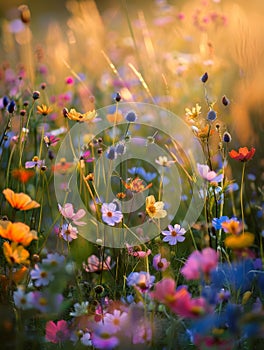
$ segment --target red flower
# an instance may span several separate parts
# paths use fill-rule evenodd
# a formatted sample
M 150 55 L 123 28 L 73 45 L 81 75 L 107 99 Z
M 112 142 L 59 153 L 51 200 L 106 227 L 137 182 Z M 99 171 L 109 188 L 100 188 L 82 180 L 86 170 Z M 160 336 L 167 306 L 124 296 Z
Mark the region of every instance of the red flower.
M 242 162 L 245 162 L 253 158 L 254 155 L 256 150 L 252 147 L 250 151 L 247 147 L 241 147 L 243 148 L 239 148 L 238 152 L 234 150 L 231 150 L 229 153 L 230 157 L 236 160 L 238 160 Z

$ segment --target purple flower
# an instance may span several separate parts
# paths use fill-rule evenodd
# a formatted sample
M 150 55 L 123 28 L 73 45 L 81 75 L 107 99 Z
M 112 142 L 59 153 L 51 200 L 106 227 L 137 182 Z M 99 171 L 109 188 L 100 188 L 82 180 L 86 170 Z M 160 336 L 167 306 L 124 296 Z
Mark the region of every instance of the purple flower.
M 210 121 L 215 121 L 217 117 L 216 112 L 214 110 L 210 110 L 207 115 L 207 119 Z
M 133 286 L 135 287 L 142 292 L 145 292 L 149 290 L 152 286 L 155 280 L 155 276 L 150 275 L 148 272 L 140 271 L 142 272 L 131 272 L 127 278 L 127 285 L 129 286 Z
M 197 168 L 200 175 L 202 177 L 208 181 L 221 182 L 223 178 L 223 174 L 221 174 L 217 175 L 217 173 L 213 171 L 211 171 L 208 165 L 205 165 L 197 163 Z
M 41 312 L 45 313 L 48 312 L 53 312 L 55 313 L 59 311 L 60 307 L 61 304 L 63 300 L 63 296 L 60 294 L 53 294 L 48 291 L 41 292 L 39 291 L 33 291 L 35 292 L 30 292 L 28 295 L 29 301 L 32 306 L 33 307 Z
M 62 236 L 65 241 L 70 242 L 75 239 L 77 239 L 77 237 L 78 231 L 76 227 L 74 227 L 70 224 L 63 224 L 61 230 L 60 235 Z
M 87 151 L 84 151 L 81 157 L 81 160 L 82 158 L 85 162 L 89 163 L 94 161 L 94 159 L 95 158 L 91 157 L 91 153 L 90 150 L 85 150 Z
M 77 221 L 86 215 L 86 213 L 84 209 L 79 209 L 75 214 L 73 207 L 74 206 L 70 203 L 66 203 L 63 208 L 60 204 L 58 204 L 59 210 L 61 214 L 63 217 L 72 221 L 72 223 L 78 226 L 83 226 L 87 224 L 85 222 Z
M 127 312 L 122 312 L 119 310 L 114 309 L 113 313 L 106 313 L 104 317 L 104 321 L 106 325 L 111 325 L 116 332 L 121 330 L 122 324 L 127 321 L 127 316 L 128 316 Z
M 109 147 L 108 152 L 107 150 L 106 156 L 109 160 L 113 160 L 117 158 L 117 155 L 116 150 L 114 146 L 110 146 L 112 147 Z
M 119 339 L 115 336 L 114 335 L 116 331 L 114 327 L 111 324 L 99 323 L 96 327 L 93 334 L 92 341 L 93 346 L 98 349 L 112 349 L 116 347 L 119 343 Z
M 178 224 L 175 224 L 174 227 L 172 225 L 168 225 L 168 227 L 169 231 L 162 231 L 162 233 L 165 237 L 163 239 L 164 242 L 168 242 L 170 246 L 171 245 L 175 245 L 179 242 L 183 242 L 185 239 L 184 235 L 186 232 L 187 231 Z
M 165 271 L 168 267 L 170 265 L 170 261 L 169 263 L 166 258 L 161 258 L 161 254 L 158 254 L 153 257 L 153 268 L 154 266 L 155 270 L 160 271 Z
M 130 111 L 130 113 L 129 111 L 125 117 L 126 120 L 131 123 L 131 122 L 135 122 L 137 118 L 137 117 L 134 111 Z
M 45 165 L 45 161 L 43 160 L 39 160 L 38 157 L 35 157 L 31 160 L 33 161 L 27 161 L 25 164 L 25 168 L 32 168 L 36 167 L 40 168 Z
M 48 285 L 50 281 L 51 281 L 54 279 L 54 275 L 49 271 L 44 270 L 46 269 L 41 268 L 37 265 L 35 265 L 35 267 L 30 273 L 32 280 L 35 280 L 34 284 L 38 287 Z
M 123 218 L 123 213 L 122 215 L 121 211 L 117 210 L 117 205 L 114 203 L 103 203 L 102 207 L 101 208 L 102 216 L 102 220 L 107 224 L 111 226 L 113 226 L 117 223 L 119 223 L 121 222 Z
M 42 264 L 48 267 L 53 267 L 51 268 L 58 270 L 56 269 L 60 268 L 63 264 L 64 266 L 65 258 L 64 256 L 57 253 L 57 252 L 55 253 L 49 253 L 46 258 L 45 257 L 42 261 Z

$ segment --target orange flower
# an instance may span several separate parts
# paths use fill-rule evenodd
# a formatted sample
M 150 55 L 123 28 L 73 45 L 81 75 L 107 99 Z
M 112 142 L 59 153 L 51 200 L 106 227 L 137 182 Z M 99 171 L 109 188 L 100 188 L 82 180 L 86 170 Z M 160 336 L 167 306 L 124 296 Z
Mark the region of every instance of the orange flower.
M 25 278 L 28 271 L 28 268 L 24 266 L 21 267 L 21 268 L 14 272 L 13 272 L 12 276 L 12 280 L 17 284 L 21 283 Z
M 122 182 L 126 189 L 132 191 L 130 192 L 135 192 L 137 193 L 142 192 L 148 189 L 152 186 L 152 183 L 151 183 L 144 187 L 143 180 L 138 177 L 134 178 L 136 179 L 130 179 L 130 180 L 127 184 L 126 182 L 122 180 Z
M 212 130 L 209 129 L 209 124 L 207 124 L 207 125 L 201 128 L 200 129 L 195 126 L 193 126 L 193 129 L 192 127 L 194 133 L 196 137 L 200 138 L 202 141 L 206 139 L 210 136 L 214 134 L 214 130 L 210 129 Z
M 234 250 L 238 250 L 249 247 L 250 246 L 253 244 L 255 238 L 253 234 L 249 232 L 245 232 L 239 235 L 232 235 L 228 236 L 225 240 L 225 243 L 226 247 L 227 247 Z
M 164 205 L 165 204 L 161 201 L 156 202 L 156 201 L 153 195 L 149 195 L 151 196 L 146 197 L 146 211 L 150 218 L 154 218 L 158 219 L 163 218 L 167 215 L 167 211 L 163 209 Z
M 106 116 L 107 120 L 111 123 L 118 123 L 122 121 L 123 120 L 123 116 L 121 112 L 118 111 L 110 114 L 108 114 Z
M 223 229 L 225 233 L 229 233 L 235 235 L 237 235 L 242 231 L 243 227 L 242 223 L 237 220 L 230 219 L 230 220 L 223 222 L 222 222 L 221 226 Z
M 33 200 L 27 195 L 23 193 L 13 193 L 15 192 L 8 188 L 2 191 L 6 199 L 13 208 L 20 210 L 28 210 L 40 207 L 40 204 Z
M 27 183 L 35 174 L 36 173 L 32 170 L 27 170 L 23 168 L 19 169 L 16 169 L 12 170 L 12 176 L 16 179 L 22 183 Z
M 37 106 L 37 113 L 44 115 L 42 116 L 47 116 L 48 114 L 52 112 L 52 108 L 47 106 L 43 104 L 41 106 Z
M 4 242 L 3 245 L 3 252 L 6 259 L 9 264 L 12 265 L 17 263 L 18 264 L 23 264 L 27 265 L 31 262 L 28 259 L 30 254 L 29 253 L 22 245 L 18 245 L 16 242 L 12 242 L 11 245 L 7 242 Z
M 20 222 L 14 223 L 12 223 L 8 221 L 1 221 L 0 224 L 0 235 L 1 237 L 17 243 L 21 243 L 22 245 L 27 246 L 30 244 L 33 239 L 38 239 L 35 231 L 31 231 L 29 226 L 25 224 Z
M 87 121 L 91 122 L 96 118 L 97 114 L 95 110 L 88 111 L 88 112 L 83 114 L 79 112 L 72 108 L 68 113 L 67 111 L 66 117 L 67 115 L 68 119 L 76 121 L 83 122 Z
M 245 162 L 253 158 L 254 155 L 256 150 L 252 147 L 250 151 L 247 147 L 241 147 L 243 148 L 239 148 L 238 152 L 234 150 L 231 150 L 229 153 L 230 157 L 236 160 L 238 160 L 242 162 Z

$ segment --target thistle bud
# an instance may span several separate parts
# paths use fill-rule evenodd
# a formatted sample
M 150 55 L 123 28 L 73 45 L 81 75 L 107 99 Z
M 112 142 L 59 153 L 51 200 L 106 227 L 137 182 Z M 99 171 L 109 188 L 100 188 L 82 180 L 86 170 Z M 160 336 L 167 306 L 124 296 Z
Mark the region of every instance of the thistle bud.
M 40 92 L 38 91 L 34 91 L 32 95 L 32 98 L 35 100 L 39 99 L 40 95 Z
M 120 102 L 121 100 L 121 96 L 119 92 L 117 92 L 115 96 L 115 100 L 116 102 Z

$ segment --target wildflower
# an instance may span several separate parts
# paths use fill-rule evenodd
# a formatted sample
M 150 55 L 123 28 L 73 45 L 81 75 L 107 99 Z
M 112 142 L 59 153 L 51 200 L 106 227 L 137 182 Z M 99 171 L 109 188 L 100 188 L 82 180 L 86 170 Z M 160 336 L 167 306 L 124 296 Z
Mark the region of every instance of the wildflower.
M 208 79 L 208 74 L 206 71 L 201 78 L 201 80 L 203 83 L 207 83 L 206 82 Z
M 185 112 L 186 114 L 187 120 L 193 121 L 197 119 L 197 118 L 201 113 L 201 107 L 197 102 L 194 108 L 193 106 L 191 109 L 187 108 L 185 108 Z
M 2 191 L 6 199 L 12 207 L 18 210 L 29 210 L 34 209 L 40 207 L 40 204 L 33 200 L 27 195 L 23 193 L 13 193 L 15 192 L 8 188 Z
M 95 110 L 89 111 L 88 112 L 83 114 L 79 112 L 72 108 L 66 115 L 70 120 L 82 122 L 87 122 L 85 121 L 91 122 L 96 118 L 97 114 Z
M 187 231 L 178 224 L 175 224 L 174 227 L 172 225 L 168 225 L 169 231 L 162 231 L 162 233 L 165 237 L 163 239 L 164 242 L 168 242 L 170 246 L 171 245 L 175 245 L 179 242 L 183 242 L 185 239 L 184 235 L 186 232 Z
M 230 102 L 226 96 L 223 96 L 222 99 L 222 104 L 225 106 L 229 105 Z
M 202 177 L 206 180 L 212 182 L 221 182 L 223 178 L 223 174 L 218 174 L 215 172 L 210 170 L 209 166 L 197 163 L 197 169 L 201 177 Z
M 193 133 L 194 131 L 195 136 L 199 138 L 203 141 L 206 139 L 208 139 L 210 135 L 211 136 L 214 132 L 215 131 L 209 128 L 209 124 L 208 124 L 204 127 L 200 128 L 200 129 L 194 126 L 192 127 Z
M 79 209 L 75 214 L 73 207 L 74 206 L 70 203 L 66 203 L 63 208 L 60 204 L 58 204 L 59 210 L 62 216 L 66 219 L 67 219 L 71 220 L 74 225 L 78 226 L 82 226 L 86 225 L 86 222 L 79 221 L 79 219 L 80 219 L 86 215 L 86 213 L 84 209 Z
M 28 309 L 32 306 L 31 305 L 29 301 L 28 294 L 25 293 L 25 288 L 22 286 L 18 286 L 18 289 L 14 292 L 13 296 L 15 305 L 17 308 L 24 309 L 22 310 Z
M 115 150 L 117 155 L 124 155 L 126 152 L 126 147 L 124 142 L 120 142 L 116 145 Z
M 106 119 L 107 119 L 109 123 L 118 123 L 122 121 L 123 120 L 123 116 L 121 112 L 117 110 L 118 111 L 113 111 L 113 113 L 109 113 L 106 115 Z
M 90 333 L 89 332 L 85 332 L 87 333 L 84 333 L 80 339 L 80 341 L 83 345 L 88 346 L 92 346 L 92 342 Z
M 222 223 L 227 221 L 230 219 L 226 216 L 222 216 L 219 218 L 213 218 L 212 222 L 212 226 L 217 230 L 221 229 L 222 227 Z
M 70 316 L 74 317 L 78 317 L 84 315 L 88 313 L 88 308 L 89 302 L 87 301 L 83 302 L 81 304 L 77 303 L 74 304 L 74 311 L 70 312 Z
M 254 155 L 256 150 L 252 147 L 249 151 L 247 147 L 241 147 L 243 148 L 239 148 L 238 152 L 234 150 L 231 150 L 229 153 L 230 157 L 236 160 L 238 160 L 242 162 L 245 162 L 252 159 Z
M 62 175 L 64 175 L 69 171 L 72 169 L 73 163 L 67 162 L 65 158 L 61 158 L 59 162 L 54 166 L 52 168 L 53 171 L 58 173 Z
M 146 211 L 150 218 L 154 218 L 158 219 L 163 218 L 167 215 L 167 211 L 163 209 L 164 205 L 165 204 L 161 201 L 156 202 L 154 197 L 155 196 L 151 195 L 147 197 L 146 198 Z
M 29 253 L 22 245 L 18 245 L 16 242 L 12 242 L 11 245 L 7 242 L 4 242 L 3 245 L 3 252 L 5 257 L 7 261 L 10 265 L 17 264 L 23 264 L 27 265 L 31 262 L 28 259 L 30 254 Z
M 212 122 L 213 121 L 215 121 L 217 117 L 216 112 L 214 110 L 210 110 L 207 115 L 207 119 Z
M 148 189 L 152 186 L 152 183 L 151 183 L 144 187 L 143 180 L 138 177 L 134 178 L 136 179 L 129 179 L 129 182 L 126 182 L 122 181 L 122 182 L 126 189 L 132 192 L 133 192 L 137 193 L 142 192 Z
M 100 261 L 98 257 L 94 255 L 92 255 L 87 259 L 88 265 L 84 263 L 83 264 L 83 268 L 88 272 L 95 272 L 105 270 L 110 270 L 111 268 L 111 257 L 109 256 L 108 255 L 104 261 Z
M 85 150 L 87 151 L 83 152 L 83 155 L 82 153 L 81 159 L 85 161 L 86 163 L 90 163 L 94 161 L 94 159 L 95 158 L 91 157 L 91 153 L 90 150 Z
M 40 92 L 38 91 L 34 91 L 32 95 L 32 98 L 35 100 L 39 99 L 40 95 Z
M 151 254 L 151 250 L 149 249 L 146 251 L 142 251 L 142 250 L 140 246 L 135 246 L 133 247 L 127 244 L 126 245 L 128 252 L 128 254 L 133 256 L 136 257 L 140 258 L 144 258 L 150 255 Z
M 46 329 L 46 333 L 45 337 L 47 341 L 57 344 L 69 339 L 70 335 L 70 332 L 66 321 L 64 320 L 59 320 L 58 322 L 57 320 L 57 324 L 52 321 L 48 321 L 46 324 L 45 331 Z
M 174 280 L 171 278 L 165 278 L 155 284 L 155 288 L 153 292 L 150 293 L 150 296 L 154 299 L 168 306 L 170 306 L 177 298 L 176 288 L 176 284 Z
M 9 103 L 9 98 L 6 96 L 4 96 L 2 100 L 3 107 L 7 107 L 7 106 Z
M 48 106 L 47 106 L 44 104 L 43 103 L 40 107 L 38 104 L 37 109 L 37 113 L 43 115 L 41 116 L 46 116 L 52 112 L 52 107 Z
M 214 249 L 210 248 L 205 248 L 200 252 L 196 250 L 190 255 L 185 263 L 185 265 L 181 270 L 181 272 L 187 280 L 200 279 L 202 274 L 203 274 L 207 276 L 211 270 L 212 270 L 217 266 L 218 262 L 218 255 L 216 251 Z
M 121 96 L 119 92 L 117 92 L 115 96 L 115 98 L 116 102 L 120 102 L 121 100 Z
M 250 246 L 253 244 L 255 238 L 253 233 L 248 232 L 244 232 L 239 235 L 229 235 L 225 240 L 225 246 L 233 250 L 238 250 L 249 247 Z
M 8 111 L 11 115 L 15 110 L 16 104 L 14 100 L 11 100 L 8 105 L 7 108 Z
M 54 146 L 58 143 L 60 139 L 53 135 L 45 135 L 44 138 L 45 145 L 49 148 L 50 146 Z
M 109 160 L 113 160 L 117 158 L 116 148 L 113 146 L 111 146 L 107 151 L 106 156 Z
M 23 168 L 19 168 L 21 169 L 13 169 L 11 173 L 13 177 L 14 178 L 24 184 L 28 182 L 33 176 L 34 178 L 35 172 L 31 170 L 27 170 Z
M 63 300 L 63 296 L 62 295 L 58 293 L 54 293 L 47 290 L 46 290 L 42 292 L 38 291 L 30 292 L 28 296 L 30 304 L 32 305 L 32 307 L 44 313 L 50 312 L 55 313 L 59 311 L 61 304 Z
M 132 343 L 135 344 L 145 344 L 146 342 L 150 342 L 152 338 L 152 328 L 149 322 L 146 322 L 148 321 L 144 319 L 137 323 L 135 328 L 133 328 L 132 333 Z
M 116 332 L 121 330 L 122 323 L 123 323 L 127 320 L 127 316 L 128 316 L 127 312 L 122 312 L 119 310 L 114 309 L 113 313 L 106 313 L 104 316 L 104 321 L 106 325 L 110 325 L 112 326 L 114 331 Z
M 49 282 L 53 280 L 54 279 L 54 275 L 51 272 L 39 267 L 38 265 L 35 265 L 35 267 L 30 273 L 32 280 L 36 281 L 34 283 L 36 287 L 45 286 L 49 284 Z
M 150 275 L 148 272 L 140 271 L 142 272 L 131 272 L 127 278 L 127 285 L 129 286 L 133 286 L 135 287 L 142 292 L 147 292 L 152 286 L 155 280 L 155 276 Z
M 65 78 L 65 83 L 68 85 L 73 85 L 74 83 L 74 78 L 71 76 L 69 76 Z
M 60 233 L 60 235 L 65 241 L 70 242 L 75 239 L 77 239 L 78 229 L 70 224 L 63 224 Z
M 123 215 L 121 211 L 117 210 L 117 205 L 114 203 L 103 203 L 102 207 L 101 208 L 102 216 L 102 220 L 107 224 L 111 226 L 113 226 L 117 223 L 119 223 L 122 221 L 123 217 Z
M 142 167 L 133 167 L 129 169 L 128 168 L 128 173 L 132 175 L 135 175 L 136 177 L 140 176 L 140 177 L 144 178 L 145 181 L 149 182 L 153 180 L 157 175 L 156 173 L 146 172 L 144 168 Z
M 54 269 L 56 270 L 63 265 L 64 265 L 65 259 L 65 257 L 64 256 L 59 254 L 57 252 L 55 253 L 51 253 L 47 254 L 47 257 L 42 260 L 42 264 L 45 266 L 50 267 L 52 267 L 53 271 Z
M 29 226 L 23 223 L 19 222 L 14 223 L 1 221 L 0 224 L 0 236 L 13 242 L 22 244 L 24 246 L 28 246 L 34 238 L 34 240 L 38 239 L 35 231 L 31 231 Z
M 135 122 L 137 118 L 137 117 L 134 111 L 130 111 L 130 113 L 129 111 L 125 117 L 126 121 L 131 122 L 129 123 L 134 122 Z
M 41 168 L 43 165 L 44 167 L 45 161 L 43 160 L 38 160 L 40 159 L 36 156 L 34 156 L 32 160 L 33 161 L 27 161 L 25 164 L 25 168 L 32 168 L 36 167 Z
M 153 257 L 153 267 L 154 267 L 156 271 L 164 271 L 170 266 L 170 262 L 168 262 L 166 258 L 161 258 L 161 254 L 158 254 Z
M 235 218 L 232 218 L 222 222 L 221 225 L 221 226 L 225 233 L 229 233 L 234 235 L 238 235 L 242 230 L 243 226 L 242 223 L 237 220 L 237 218 L 233 217 Z
M 114 349 L 119 343 L 119 339 L 114 335 L 115 331 L 115 329 L 109 324 L 99 323 L 95 328 L 93 333 L 92 342 L 93 346 L 98 349 Z
M 20 14 L 20 18 L 22 22 L 26 24 L 30 23 L 31 17 L 31 13 L 28 6 L 23 4 L 18 7 L 18 10 Z
M 172 160 L 168 160 L 166 156 L 159 156 L 158 159 L 155 160 L 156 163 L 164 167 L 169 167 L 174 163 L 176 162 Z
M 232 138 L 230 134 L 231 133 L 229 133 L 226 131 L 225 131 L 222 138 L 223 142 L 227 143 L 231 142 Z

